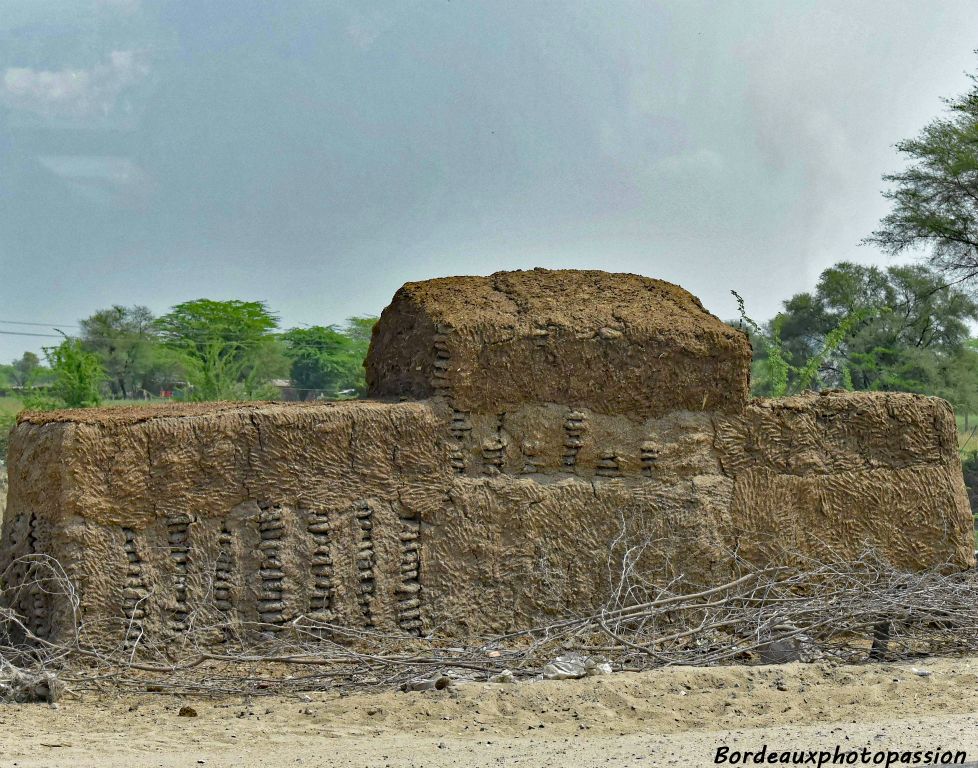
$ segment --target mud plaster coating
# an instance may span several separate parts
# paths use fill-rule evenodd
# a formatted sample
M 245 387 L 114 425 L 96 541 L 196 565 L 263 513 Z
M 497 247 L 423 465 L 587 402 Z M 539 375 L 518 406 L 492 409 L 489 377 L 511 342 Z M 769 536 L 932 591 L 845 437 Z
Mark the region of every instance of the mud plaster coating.
M 591 271 L 537 269 L 527 272 L 502 272 L 486 277 L 452 277 L 407 284 L 399 290 L 377 324 L 365 368 L 371 397 L 407 396 L 416 399 L 447 396 L 458 410 L 495 414 L 527 402 L 554 403 L 610 414 L 634 414 L 641 417 L 658 416 L 674 410 L 740 411 L 748 399 L 750 348 L 745 336 L 709 314 L 695 297 L 676 285 L 638 276 Z
M 3 531 L 2 565 L 29 551 L 57 556 L 78 584 L 83 617 L 92 635 L 118 641 L 136 632 L 176 637 L 194 620 L 225 619 L 232 627 L 260 621 L 273 630 L 304 614 L 355 627 L 418 633 L 437 631 L 459 635 L 508 630 L 601 605 L 611 588 L 625 544 L 645 541 L 637 571 L 661 580 L 680 573 L 705 584 L 724 578 L 731 570 L 731 551 L 761 563 L 778 547 L 791 546 L 804 555 L 855 554 L 875 545 L 897 565 L 914 568 L 945 563 L 958 568 L 972 565 L 970 516 L 957 455 L 953 415 L 944 400 L 913 395 L 833 393 L 741 404 L 726 391 L 715 395 L 722 408 L 674 408 L 681 397 L 664 388 L 644 394 L 618 393 L 580 358 L 557 352 L 556 364 L 579 385 L 591 377 L 586 402 L 565 402 L 577 389 L 548 390 L 546 380 L 528 384 L 535 397 L 514 404 L 468 399 L 461 408 L 457 389 L 447 388 L 424 401 L 315 404 L 220 404 L 24 415 L 15 429 L 10 452 L 10 498 Z M 66 617 L 39 594 L 24 590 L 18 605 L 43 633 L 58 633 Z M 422 305 L 411 330 L 429 323 L 433 356 L 447 331 L 437 327 L 449 313 Z M 370 361 L 374 372 L 395 367 L 387 358 L 390 309 L 375 335 Z M 496 370 L 476 361 L 456 373 L 459 381 L 502 381 Z M 747 369 L 739 357 L 718 375 L 737 382 Z M 678 301 L 690 326 L 702 319 L 698 303 Z M 608 295 L 617 276 L 601 275 L 607 306 L 624 318 Z M 737 339 L 717 354 L 750 353 Z M 567 283 L 577 273 L 557 273 L 568 308 Z M 582 312 L 577 326 L 609 320 Z M 584 273 L 585 296 L 593 296 L 594 273 Z M 650 381 L 654 367 L 626 376 Z M 416 384 L 410 371 L 402 383 L 408 396 Z M 553 272 L 520 276 L 548 282 Z M 516 346 L 510 355 L 514 365 L 526 349 Z M 489 388 L 473 382 L 465 397 Z M 672 404 L 650 404 L 658 391 Z

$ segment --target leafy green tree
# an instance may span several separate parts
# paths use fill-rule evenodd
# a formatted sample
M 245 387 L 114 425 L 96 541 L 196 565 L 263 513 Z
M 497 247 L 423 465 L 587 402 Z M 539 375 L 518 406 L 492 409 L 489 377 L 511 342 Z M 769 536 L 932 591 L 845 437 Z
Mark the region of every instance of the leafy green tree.
M 106 373 L 111 395 L 128 399 L 140 390 L 156 391 L 183 377 L 183 370 L 178 357 L 162 344 L 159 330 L 149 309 L 142 306 L 127 307 L 116 305 L 100 311 L 81 321 L 82 341 L 86 349 L 97 355 Z
M 97 356 L 93 353 L 86 351 L 79 339 L 65 337 L 64 341 L 56 347 L 45 348 L 44 352 L 54 378 L 50 393 L 52 400 L 47 397 L 32 402 L 30 396 L 24 404 L 30 407 L 61 405 L 72 408 L 98 406 L 102 400 L 100 390 L 105 377 L 105 373 Z
M 962 405 L 974 397 L 978 382 L 973 373 L 976 352 L 968 346 L 969 323 L 978 319 L 978 304 L 962 290 L 945 286 L 939 272 L 923 265 L 895 266 L 885 269 L 842 262 L 823 272 L 813 293 L 799 293 L 784 302 L 784 311 L 766 325 L 767 336 L 778 339 L 777 353 L 783 357 L 788 370 L 789 386 L 795 389 L 837 387 L 861 389 L 911 391 L 938 394 Z M 755 369 L 770 366 L 771 352 L 763 345 L 755 345 Z M 759 393 L 777 394 L 771 384 L 762 377 L 758 381 Z
M 927 249 L 930 263 L 950 282 L 973 281 L 978 275 L 978 76 L 971 74 L 972 88 L 966 95 L 945 102 L 948 108 L 947 114 L 926 126 L 916 138 L 900 142 L 896 147 L 909 163 L 903 171 L 882 177 L 892 186 L 883 194 L 892 204 L 890 212 L 882 220 L 879 227 L 866 241 L 894 254 L 910 250 Z
M 363 353 L 363 358 L 365 358 L 372 336 L 373 329 L 377 322 L 378 318 L 374 316 L 354 316 L 347 319 L 346 324 L 341 327 L 341 332 L 353 341 Z
M 369 345 L 371 330 L 377 319 L 369 317 L 353 317 L 343 326 L 316 326 L 289 330 L 282 336 L 287 348 L 287 353 L 291 359 L 291 377 L 293 385 L 304 390 L 320 390 L 333 398 L 349 392 L 362 396 L 366 389 L 363 364 Z
M 947 399 L 954 407 L 956 411 L 964 416 L 965 427 L 970 429 L 970 415 L 978 411 L 978 339 L 968 339 L 958 354 L 948 361 L 947 369 L 944 375 L 947 383 L 943 391 L 935 393 Z
M 179 354 L 184 363 L 191 390 L 186 394 L 190 399 L 205 400 L 249 398 L 269 394 L 268 383 L 271 379 L 285 374 L 288 369 L 288 361 L 274 332 L 279 322 L 263 302 L 198 300 L 178 304 L 167 314 L 157 320 L 156 325 L 165 344 Z
M 39 357 L 34 352 L 23 352 L 22 358 L 14 361 L 12 365 L 13 383 L 15 386 L 24 387 L 30 386 L 39 372 L 41 365 Z

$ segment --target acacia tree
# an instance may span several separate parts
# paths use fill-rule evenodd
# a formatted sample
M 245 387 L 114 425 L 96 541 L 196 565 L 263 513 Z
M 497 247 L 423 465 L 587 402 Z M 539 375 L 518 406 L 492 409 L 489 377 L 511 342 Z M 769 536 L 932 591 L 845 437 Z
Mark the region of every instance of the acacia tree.
M 182 356 L 192 389 L 187 395 L 192 400 L 237 399 L 265 394 L 267 381 L 286 372 L 288 365 L 274 332 L 279 322 L 262 301 L 218 301 L 200 299 L 175 305 L 170 312 L 157 320 L 156 325 L 165 344 Z
M 366 387 L 363 364 L 369 345 L 371 330 L 377 319 L 370 317 L 353 317 L 343 326 L 316 326 L 288 330 L 282 337 L 287 346 L 287 353 L 291 360 L 291 376 L 294 385 L 302 389 L 321 390 L 333 397 L 349 392 L 364 395 Z
M 156 390 L 173 381 L 182 377 L 182 369 L 174 355 L 161 344 L 160 334 L 151 311 L 143 306 L 128 307 L 116 305 L 100 310 L 80 322 L 82 330 L 81 340 L 86 349 L 96 354 L 105 370 L 109 387 L 113 395 L 128 399 L 139 390 Z
M 969 323 L 978 320 L 978 304 L 960 289 L 945 286 L 939 273 L 925 265 L 893 266 L 886 269 L 843 262 L 823 271 L 814 291 L 797 294 L 784 302 L 784 310 L 765 327 L 762 339 L 773 339 L 777 344 L 755 344 L 755 368 L 760 374 L 754 384 L 758 394 L 777 394 L 778 377 L 762 374 L 780 370 L 787 389 L 839 387 L 867 390 L 915 391 L 943 396 L 963 410 L 972 409 L 978 400 L 975 384 L 978 367 L 978 354 L 968 340 Z
M 16 386 L 25 387 L 31 384 L 41 366 L 39 357 L 33 352 L 28 351 L 23 353 L 22 357 L 14 361 L 11 366 L 12 378 Z
M 106 376 L 96 355 L 85 350 L 79 339 L 65 337 L 64 341 L 58 346 L 44 349 L 45 356 L 53 373 L 54 379 L 51 389 L 54 401 L 46 399 L 37 403 L 27 402 L 28 407 L 56 405 L 63 405 L 72 408 L 98 406 L 101 401 L 100 387 Z
M 973 282 L 978 275 L 978 75 L 970 75 L 973 85 L 966 95 L 945 101 L 949 114 L 928 124 L 916 138 L 900 142 L 895 148 L 909 161 L 906 170 L 882 177 L 893 186 L 882 194 L 892 202 L 892 210 L 882 220 L 878 229 L 863 242 L 877 245 L 894 255 L 908 250 L 926 249 L 931 264 L 950 282 Z

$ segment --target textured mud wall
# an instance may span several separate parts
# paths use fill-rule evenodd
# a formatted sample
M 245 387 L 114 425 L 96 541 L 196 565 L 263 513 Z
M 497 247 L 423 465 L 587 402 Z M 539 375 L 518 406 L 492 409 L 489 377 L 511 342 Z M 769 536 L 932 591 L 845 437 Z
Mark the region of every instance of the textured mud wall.
M 957 432 L 952 410 L 943 399 L 906 394 L 862 393 L 832 393 L 753 402 L 742 416 L 716 419 L 716 444 L 724 473 L 735 478 L 731 514 L 735 544 L 742 555 L 761 563 L 776 548 L 816 557 L 831 552 L 854 556 L 867 547 L 875 547 L 901 568 L 918 569 L 946 563 L 953 568 L 972 567 L 975 559 L 969 507 L 957 449 Z
M 18 554 L 45 552 L 60 558 L 79 585 L 84 619 L 105 638 L 184 632 L 191 617 L 283 625 L 301 613 L 351 626 L 415 633 L 436 628 L 456 634 L 506 630 L 600 606 L 614 586 L 624 548 L 639 545 L 638 574 L 662 580 L 680 574 L 708 585 L 730 574 L 733 551 L 761 563 L 786 546 L 806 555 L 854 555 L 873 545 L 899 565 L 916 568 L 942 563 L 964 568 L 971 563 L 971 535 L 950 410 L 942 400 L 911 395 L 828 395 L 754 402 L 738 415 L 680 412 L 656 419 L 636 420 L 554 405 L 528 405 L 460 427 L 446 403 L 269 405 L 125 412 L 109 411 L 27 418 L 16 428 L 11 453 L 11 499 L 4 529 L 3 567 Z M 44 633 L 55 631 L 62 618 L 36 593 L 20 606 Z M 576 435 L 572 462 L 567 454 L 568 421 Z
M 58 557 L 78 584 L 83 618 L 108 634 L 182 632 L 192 611 L 200 614 L 198 622 L 221 614 L 232 619 L 282 625 L 302 612 L 350 625 L 417 632 L 421 521 L 442 498 L 446 468 L 439 459 L 440 431 L 431 410 L 421 405 L 348 404 L 343 406 L 257 406 L 208 410 L 188 409 L 158 419 L 159 411 L 83 413 L 88 422 L 23 420 L 15 430 L 10 452 L 11 496 L 4 527 L 4 565 L 17 555 L 42 552 Z M 41 632 L 51 631 L 39 617 Z
M 82 619 L 93 637 L 115 642 L 183 634 L 192 625 L 280 628 L 303 615 L 342 625 L 416 634 L 436 631 L 460 635 L 509 630 L 600 607 L 617 586 L 627 549 L 637 578 L 662 582 L 679 575 L 707 586 L 730 575 L 735 554 L 761 564 L 794 551 L 798 558 L 855 556 L 871 546 L 901 568 L 973 566 L 971 519 L 958 458 L 953 413 L 943 400 L 913 395 L 834 393 L 748 403 L 749 345 L 678 286 L 629 275 L 538 270 L 409 284 L 400 290 L 375 330 L 366 369 L 374 396 L 429 398 L 413 403 L 255 404 L 70 411 L 22 416 L 9 450 L 10 490 L 0 555 L 8 584 L 30 583 L 20 555 L 47 554 L 59 559 L 79 588 Z M 38 589 L 24 589 L 16 603 L 40 634 L 55 635 L 68 625 L 63 610 Z
M 706 585 L 730 576 L 734 553 L 760 564 L 795 550 L 801 557 L 855 557 L 874 547 L 899 567 L 914 569 L 941 565 L 960 569 L 974 564 L 970 515 L 962 481 L 953 415 L 945 401 L 913 394 L 827 394 L 754 402 L 737 415 L 676 412 L 659 419 L 636 420 L 555 406 L 526 405 L 498 417 L 472 418 L 462 428 L 457 420 L 448 446 L 456 475 L 449 491 L 450 503 L 437 508 L 431 535 L 425 540 L 426 586 L 459 608 L 452 621 L 475 631 L 501 630 L 600 605 L 616 584 L 626 547 L 639 547 L 638 576 L 662 582 L 680 574 Z
M 540 269 L 524 272 L 501 272 L 488 277 L 454 277 L 407 284 L 400 289 L 376 326 L 367 365 L 368 384 L 371 397 L 449 398 L 458 411 L 497 413 L 528 402 L 561 404 L 608 414 L 633 414 L 642 418 L 683 410 L 739 411 L 747 401 L 751 353 L 746 337 L 707 312 L 697 299 L 677 285 L 634 275 L 589 271 Z

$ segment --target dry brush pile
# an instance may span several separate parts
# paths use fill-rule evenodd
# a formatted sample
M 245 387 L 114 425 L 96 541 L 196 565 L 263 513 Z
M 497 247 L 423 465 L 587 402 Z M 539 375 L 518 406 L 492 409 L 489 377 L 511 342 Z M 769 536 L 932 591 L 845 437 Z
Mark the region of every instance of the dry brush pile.
M 463 642 L 437 632 L 418 638 L 353 630 L 300 617 L 286 626 L 199 621 L 191 614 L 181 635 L 157 640 L 133 633 L 119 647 L 103 647 L 86 642 L 91 630 L 80 620 L 74 587 L 57 561 L 39 554 L 19 562 L 31 575 L 16 587 L 0 590 L 2 606 L 31 604 L 24 596 L 42 591 L 74 616 L 72 634 L 55 642 L 33 634 L 27 617 L 8 607 L 0 608 L 0 699 L 18 701 L 55 700 L 60 694 L 95 690 L 168 692 L 207 695 L 286 694 L 329 689 L 344 690 L 406 686 L 441 675 L 485 681 L 503 672 L 515 679 L 535 679 L 555 657 L 569 652 L 609 661 L 613 670 L 635 671 L 664 666 L 830 660 L 841 662 L 908 659 L 935 654 L 960 654 L 978 651 L 978 573 L 935 569 L 915 573 L 897 571 L 870 551 L 855 561 L 798 563 L 757 568 L 738 561 L 739 576 L 727 582 L 702 589 L 680 577 L 665 586 L 633 584 L 626 556 L 609 602 L 599 610 L 516 632 Z

